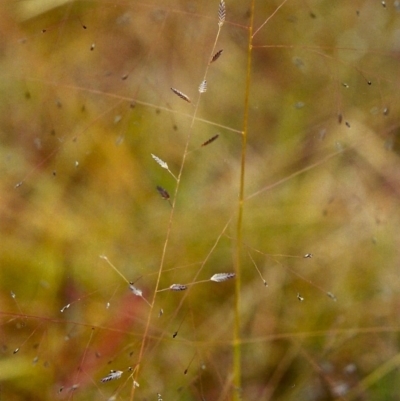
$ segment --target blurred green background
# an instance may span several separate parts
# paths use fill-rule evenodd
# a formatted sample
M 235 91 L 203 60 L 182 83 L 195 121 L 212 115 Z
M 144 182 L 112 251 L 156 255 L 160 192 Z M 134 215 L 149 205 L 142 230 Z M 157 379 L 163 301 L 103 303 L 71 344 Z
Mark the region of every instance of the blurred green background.
M 398 396 L 399 333 L 399 170 L 400 2 L 367 0 L 256 1 L 251 55 L 248 44 L 251 2 L 226 0 L 227 17 L 215 49 L 224 51 L 207 73 L 208 91 L 199 98 L 198 87 L 209 62 L 218 28 L 218 1 L 60 1 L 29 0 L 4 2 L 0 5 L 0 108 L 1 162 L 0 379 L 0 400 L 131 400 L 132 370 L 141 361 L 135 400 L 228 400 L 235 390 L 246 400 L 397 400 Z M 234 327 L 234 282 L 196 284 L 185 292 L 159 291 L 150 310 L 161 265 L 160 289 L 210 278 L 214 273 L 233 272 L 241 153 L 246 95 L 250 100 L 244 212 L 240 327 L 242 340 L 242 389 L 232 389 L 232 342 Z M 166 247 L 165 260 L 161 261 L 173 210 L 155 189 L 160 185 L 174 198 L 176 180 L 152 159 L 151 153 L 166 161 L 173 174 L 178 175 L 188 138 L 189 142 Z M 118 381 L 100 382 L 112 369 L 125 372 Z M 131 293 L 121 274 L 143 292 L 144 300 Z M 191 105 L 170 92 L 173 86 L 193 99 Z M 245 88 L 248 56 L 252 59 L 250 91 Z M 141 358 L 140 354 L 149 312 L 152 318 Z M 121 275 L 98 256 L 106 255 Z M 218 139 L 205 147 L 200 145 L 217 134 Z M 198 100 L 197 118 L 191 123 Z

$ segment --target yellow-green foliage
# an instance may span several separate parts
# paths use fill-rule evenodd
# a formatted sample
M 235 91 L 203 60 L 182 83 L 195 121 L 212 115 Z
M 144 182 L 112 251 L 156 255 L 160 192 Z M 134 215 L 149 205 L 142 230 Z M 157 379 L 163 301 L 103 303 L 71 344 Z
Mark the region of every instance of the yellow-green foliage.
M 399 146 L 399 2 L 328 0 L 279 0 L 123 1 L 31 1 L 5 1 L 0 7 L 0 139 L 1 174 L 0 185 L 1 241 L 0 264 L 0 400 L 253 400 L 387 400 L 397 398 L 399 354 L 398 327 L 399 301 Z

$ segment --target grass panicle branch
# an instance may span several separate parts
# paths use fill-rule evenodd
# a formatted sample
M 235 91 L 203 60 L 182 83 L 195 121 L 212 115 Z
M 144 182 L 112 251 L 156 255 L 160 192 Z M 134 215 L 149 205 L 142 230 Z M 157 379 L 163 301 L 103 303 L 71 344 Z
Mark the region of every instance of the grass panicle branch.
M 177 182 L 173 201 L 171 204 L 169 195 L 163 188 L 158 186 L 157 189 L 162 197 L 170 202 L 171 205 L 171 211 L 167 229 L 166 236 L 161 254 L 161 258 L 156 281 L 153 298 L 150 307 L 153 309 L 159 289 L 162 273 L 164 269 L 165 258 L 170 239 L 172 223 L 174 218 L 175 207 L 175 203 L 177 199 L 180 188 L 182 176 L 188 154 L 189 145 L 195 123 L 197 118 L 197 114 L 201 96 L 202 96 L 203 92 L 199 90 L 199 97 L 192 115 L 191 121 L 186 140 L 182 159 L 179 172 L 176 180 Z M 144 353 L 151 321 L 151 313 L 149 313 L 147 318 L 139 352 L 137 368 L 135 372 L 134 379 L 136 381 L 140 371 L 140 366 Z M 225 20 L 225 16 L 226 12 L 225 8 L 225 4 L 223 0 L 221 0 L 218 12 L 219 23 L 218 24 L 218 29 L 214 43 L 212 47 L 211 54 L 215 54 L 215 49 L 218 41 L 222 26 Z M 171 88 L 172 92 L 187 102 L 192 103 L 189 97 L 180 91 L 172 87 Z M 209 66 L 209 64 L 207 64 L 202 82 L 206 85 Z M 130 401 L 134 401 L 135 391 L 135 386 L 131 386 Z M 181 287 L 177 286 L 182 290 L 186 290 L 185 286 Z

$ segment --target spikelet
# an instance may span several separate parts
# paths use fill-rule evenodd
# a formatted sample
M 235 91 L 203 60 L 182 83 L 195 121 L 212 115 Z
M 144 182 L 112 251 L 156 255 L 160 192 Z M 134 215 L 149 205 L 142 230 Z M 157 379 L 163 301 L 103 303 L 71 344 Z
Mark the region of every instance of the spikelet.
M 189 97 L 180 91 L 176 89 L 171 87 L 171 90 L 178 96 L 189 103 L 191 103 L 191 101 Z
M 202 144 L 201 147 L 207 146 L 208 145 L 216 140 L 219 136 L 219 134 L 218 134 L 214 136 L 209 139 Z
M 72 305 L 70 304 L 68 304 L 64 306 L 60 311 L 62 313 Z
M 330 292 L 328 292 L 326 293 L 328 297 L 332 299 L 332 300 L 336 302 L 337 300 L 336 296 L 332 293 Z
M 142 297 L 143 294 L 141 290 L 135 287 L 131 281 L 129 284 L 129 288 L 134 295 L 140 297 Z
M 165 169 L 173 176 L 175 180 L 179 180 L 177 178 L 172 172 L 169 168 L 167 163 L 155 155 L 153 154 L 151 154 L 152 158 L 164 169 Z
M 187 286 L 182 284 L 172 284 L 169 288 L 170 290 L 175 291 L 183 291 L 187 289 Z
M 223 49 L 220 50 L 214 54 L 209 63 L 210 64 L 214 62 L 219 59 L 219 58 L 222 54 L 223 53 Z
M 218 282 L 222 282 L 226 281 L 235 277 L 235 273 L 216 273 L 218 274 L 214 274 L 210 279 L 210 281 Z
M 102 384 L 103 383 L 114 380 L 119 379 L 120 379 L 123 373 L 123 371 L 119 371 L 111 370 L 109 374 L 103 378 L 101 380 Z
M 224 0 L 220 0 L 219 8 L 218 13 L 218 23 L 219 27 L 222 27 L 223 23 L 224 25 L 226 14 L 226 9 Z
M 200 93 L 205 93 L 207 90 L 207 81 L 205 80 L 200 83 L 202 84 L 200 84 L 198 89 Z
M 170 199 L 170 195 L 169 194 L 165 189 L 160 186 L 156 186 L 157 190 L 161 196 L 164 200 L 168 200 Z
M 168 169 L 168 164 L 158 157 L 153 154 L 151 154 L 152 158 L 163 168 L 168 170 L 169 168 Z

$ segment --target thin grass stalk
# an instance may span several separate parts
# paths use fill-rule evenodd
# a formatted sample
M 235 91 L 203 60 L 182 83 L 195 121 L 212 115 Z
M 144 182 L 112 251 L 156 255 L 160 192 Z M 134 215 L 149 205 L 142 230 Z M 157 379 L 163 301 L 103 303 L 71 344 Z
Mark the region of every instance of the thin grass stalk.
M 242 137 L 242 144 L 239 193 L 238 212 L 236 239 L 236 248 L 235 263 L 236 267 L 235 298 L 235 317 L 233 363 L 233 386 L 234 384 L 233 401 L 239 401 L 242 399 L 241 376 L 242 376 L 241 369 L 241 273 L 242 241 L 242 227 L 244 203 L 245 172 L 246 160 L 248 128 L 250 95 L 252 60 L 252 44 L 254 17 L 255 0 L 252 0 L 250 12 L 250 24 L 248 30 L 248 40 L 246 81 L 246 85 L 244 107 L 244 113 Z
M 136 369 L 133 375 L 133 383 L 137 382 L 142 361 L 143 360 L 145 347 L 147 343 L 149 330 L 160 282 L 161 280 L 161 275 L 164 268 L 166 253 L 169 242 L 174 215 L 177 197 L 180 188 L 181 180 L 187 156 L 189 153 L 188 149 L 193 129 L 195 123 L 202 93 L 199 91 L 197 102 L 196 102 L 194 111 L 191 117 L 191 123 L 188 132 L 183 155 L 175 189 L 167 230 L 166 237 L 162 251 L 160 263 L 155 287 L 152 299 L 150 303 L 150 311 L 147 317 L 138 358 Z M 219 24 L 217 34 L 212 49 L 211 55 L 215 53 L 215 49 L 221 32 L 222 24 Z M 129 401 L 134 401 L 135 393 L 136 386 L 132 384 Z M 209 68 L 209 63 L 206 67 L 203 81 L 206 81 Z

